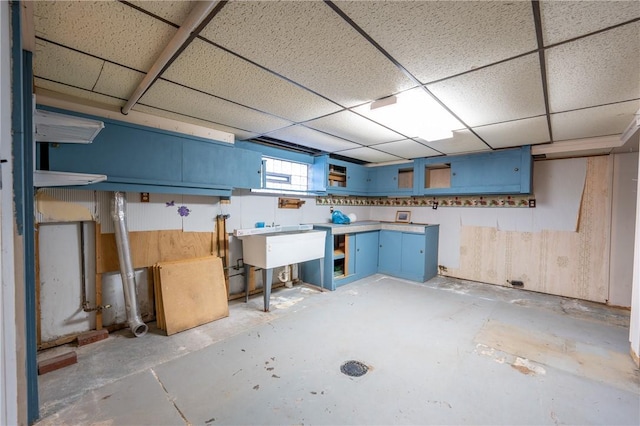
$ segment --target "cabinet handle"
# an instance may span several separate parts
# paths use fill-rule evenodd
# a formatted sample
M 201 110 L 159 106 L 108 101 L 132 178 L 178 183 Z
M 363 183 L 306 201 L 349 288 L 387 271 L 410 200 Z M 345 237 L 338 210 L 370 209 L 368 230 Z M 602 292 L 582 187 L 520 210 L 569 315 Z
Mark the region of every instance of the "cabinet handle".
M 383 247 L 381 243 L 379 246 L 381 249 Z
M 517 167 L 513 169 L 515 170 L 513 171 L 518 172 L 519 170 L 519 168 Z
M 421 255 L 423 252 L 423 250 L 420 250 Z

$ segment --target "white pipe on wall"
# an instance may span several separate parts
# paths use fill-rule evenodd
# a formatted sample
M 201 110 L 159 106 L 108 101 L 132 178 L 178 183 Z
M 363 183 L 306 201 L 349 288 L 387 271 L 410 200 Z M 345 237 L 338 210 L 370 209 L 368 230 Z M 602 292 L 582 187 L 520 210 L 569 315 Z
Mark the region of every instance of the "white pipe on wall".
M 126 115 L 144 94 L 157 78 L 171 59 L 182 47 L 196 28 L 211 12 L 220 1 L 202 1 L 197 2 L 183 24 L 178 30 L 174 36 L 164 49 L 151 67 L 142 81 L 135 90 L 125 105 L 121 108 L 121 112 Z

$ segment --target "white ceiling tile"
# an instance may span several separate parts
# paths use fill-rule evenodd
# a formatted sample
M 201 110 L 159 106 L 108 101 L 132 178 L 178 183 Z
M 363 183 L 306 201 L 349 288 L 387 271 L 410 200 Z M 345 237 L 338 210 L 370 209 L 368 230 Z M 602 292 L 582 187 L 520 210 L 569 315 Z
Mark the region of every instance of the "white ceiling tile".
M 34 84 L 36 88 L 45 89 L 55 92 L 76 97 L 81 99 L 88 100 L 102 104 L 111 105 L 122 107 L 126 103 L 123 100 L 109 96 L 103 95 L 87 90 L 77 88 L 45 80 L 38 78 L 34 78 Z
M 372 163 L 379 163 L 384 162 L 401 160 L 403 158 L 376 150 L 369 147 L 362 147 L 353 149 L 341 151 L 339 153 L 340 155 Z
M 163 73 L 162 77 L 265 112 L 293 121 L 304 121 L 314 117 L 331 113 L 341 109 L 337 105 L 235 56 L 229 54 L 201 40 L 194 40 L 168 69 Z
M 623 1 L 557 1 L 541 1 L 540 3 L 543 37 L 545 45 L 553 44 L 597 31 L 640 17 L 640 4 L 637 0 Z
M 626 128 L 632 120 L 634 115 L 640 108 L 640 100 L 635 100 L 627 102 L 561 113 L 551 115 L 552 130 L 554 141 L 563 140 L 594 137 L 621 134 Z
M 142 71 L 147 71 L 159 54 L 176 32 L 174 27 L 122 3 L 114 1 L 36 1 L 34 12 L 34 23 L 37 35 L 45 39 L 54 40 L 63 45 Z
M 235 135 L 235 140 L 241 140 L 254 138 L 260 135 L 259 134 L 250 132 L 227 126 L 225 126 L 191 117 L 139 104 L 136 104 L 132 109 L 136 111 L 142 112 L 161 117 L 205 127 L 233 134 Z
M 445 154 L 455 154 L 471 152 L 477 152 L 490 150 L 490 148 L 485 144 L 469 130 L 453 131 L 453 138 L 445 140 L 430 142 L 423 142 L 424 144 L 429 146 L 436 150 Z
M 94 88 L 95 91 L 101 93 L 107 93 L 113 96 L 124 99 L 128 99 L 144 77 L 144 74 L 136 71 L 107 62 L 105 62 L 104 67 Z
M 363 145 L 372 145 L 378 143 L 393 141 L 403 138 L 403 136 L 353 112 L 349 111 L 343 111 L 304 123 L 307 126 L 349 140 L 354 141 Z
M 447 1 L 443 2 L 427 1 L 341 1 L 336 4 L 387 51 L 416 77 L 424 83 L 463 72 L 537 49 L 537 43 L 532 8 L 529 2 L 517 1 Z
M 549 142 L 550 140 L 546 116 L 541 116 L 522 120 L 519 120 L 496 124 L 473 128 L 473 130 L 493 148 L 501 148 L 535 144 Z
M 139 103 L 162 109 L 166 109 L 181 114 L 255 133 L 264 133 L 292 124 L 289 122 L 257 111 L 187 88 L 163 80 L 159 80 L 144 94 Z
M 138 0 L 129 0 L 129 2 L 151 13 L 169 21 L 177 25 L 181 25 L 189 14 L 191 10 L 196 3 L 192 1 L 186 1 L 182 0 L 176 1 L 172 1 L 164 0 L 160 1 Z
M 83 54 L 75 51 L 40 40 L 36 40 L 36 51 L 34 55 L 34 72 L 35 76 L 81 88 L 91 90 L 99 77 L 104 61 Z
M 275 2 L 249 2 L 229 2 L 201 33 L 201 35 L 223 46 L 347 107 L 376 99 L 414 86 L 412 81 L 323 2 L 293 1 Z
M 546 51 L 550 112 L 557 112 L 640 98 L 640 21 L 631 24 L 551 48 Z
M 471 127 L 541 115 L 545 113 L 545 109 L 539 59 L 536 53 L 460 76 L 427 86 L 430 91 L 446 105 L 463 121 Z
M 332 152 L 359 147 L 359 145 L 334 136 L 328 135 L 300 125 L 297 125 L 278 130 L 270 133 L 267 136 L 289 142 L 313 148 L 327 152 Z
M 441 155 L 441 153 L 415 141 L 410 139 L 405 139 L 403 140 L 371 146 L 372 148 L 406 159 L 412 159 L 433 156 Z

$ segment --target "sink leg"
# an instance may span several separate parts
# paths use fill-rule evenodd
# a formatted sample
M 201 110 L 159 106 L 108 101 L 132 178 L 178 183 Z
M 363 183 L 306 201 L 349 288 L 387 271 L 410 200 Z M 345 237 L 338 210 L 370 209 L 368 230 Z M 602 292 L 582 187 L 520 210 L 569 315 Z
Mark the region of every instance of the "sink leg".
M 270 297 L 272 286 L 273 269 L 266 269 L 262 269 L 263 286 L 264 308 L 264 312 L 269 312 L 269 307 Z
M 249 299 L 249 292 L 250 284 L 249 286 L 250 278 L 250 270 L 251 266 L 246 264 L 244 264 L 244 268 L 245 294 L 245 303 L 248 303 Z

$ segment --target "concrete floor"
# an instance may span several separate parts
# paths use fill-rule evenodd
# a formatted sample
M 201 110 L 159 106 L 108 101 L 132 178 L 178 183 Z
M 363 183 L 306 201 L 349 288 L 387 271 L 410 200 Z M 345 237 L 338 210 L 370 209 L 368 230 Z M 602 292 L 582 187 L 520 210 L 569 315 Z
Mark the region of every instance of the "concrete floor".
M 255 296 L 248 305 L 238 301 L 230 305 L 230 317 L 167 338 L 154 328 L 143 338 L 134 338 L 127 329 L 111 335 L 109 339 L 76 349 L 79 363 L 39 377 L 42 419 L 37 425 L 80 424 L 123 425 L 308 424 L 577 424 L 640 425 L 640 374 L 629 357 L 628 311 L 581 301 L 441 277 L 422 284 L 375 275 L 324 294 L 303 286 L 273 292 L 271 313 L 261 312 L 262 296 Z M 339 367 L 347 360 L 358 360 L 371 367 L 367 374 L 356 379 L 342 374 Z M 58 348 L 39 354 L 42 360 L 70 348 Z

